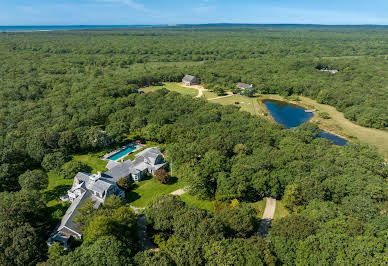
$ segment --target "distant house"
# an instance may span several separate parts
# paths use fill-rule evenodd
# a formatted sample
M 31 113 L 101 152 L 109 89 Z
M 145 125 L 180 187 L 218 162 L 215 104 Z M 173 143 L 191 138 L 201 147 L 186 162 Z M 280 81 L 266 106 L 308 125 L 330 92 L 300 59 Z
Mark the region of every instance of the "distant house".
M 94 208 L 98 208 L 105 200 L 109 196 L 114 195 L 124 200 L 126 193 L 117 186 L 117 182 L 122 178 L 128 178 L 135 182 L 139 181 L 148 173 L 154 175 L 156 170 L 166 167 L 167 165 L 162 154 L 158 148 L 153 147 L 144 150 L 136 155 L 134 161 L 128 160 L 121 163 L 114 161 L 109 161 L 107 165 L 108 171 L 104 173 L 99 172 L 97 175 L 84 173 L 78 173 L 74 178 L 72 188 L 60 199 L 70 201 L 71 205 L 62 219 L 61 222 L 50 236 L 47 242 L 49 246 L 56 242 L 61 242 L 67 249 L 68 245 L 68 240 L 72 237 L 78 239 L 82 238 L 82 235 L 79 224 L 73 221 L 78 209 L 85 200 L 89 198 L 94 202 Z
M 187 86 L 196 85 L 200 84 L 200 83 L 199 79 L 194 76 L 188 75 L 186 75 L 182 80 L 183 84 Z
M 325 72 L 329 72 L 331 74 L 335 74 L 339 72 L 339 70 L 333 69 L 331 70 L 327 68 L 322 68 L 324 69 L 318 69 L 321 71 Z
M 240 82 L 238 84 L 237 82 L 237 87 L 241 89 L 242 90 L 253 88 L 253 84 L 248 84 Z

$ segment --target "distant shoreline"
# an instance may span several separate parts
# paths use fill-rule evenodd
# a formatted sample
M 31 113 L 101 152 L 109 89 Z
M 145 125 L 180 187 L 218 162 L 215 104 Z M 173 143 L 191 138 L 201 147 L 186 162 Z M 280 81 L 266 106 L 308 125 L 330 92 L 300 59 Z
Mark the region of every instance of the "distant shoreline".
M 312 24 L 243 24 L 235 23 L 237 24 L 227 23 L 214 23 L 210 24 L 165 24 L 143 25 L 45 25 L 23 26 L 0 26 L 0 32 L 27 32 L 50 31 L 77 30 L 109 29 L 131 28 L 168 27 L 326 27 L 330 28 L 343 27 L 348 27 L 352 28 L 357 27 L 363 28 L 380 27 L 388 27 L 388 25 L 366 25 L 368 24 L 360 25 L 334 25 Z

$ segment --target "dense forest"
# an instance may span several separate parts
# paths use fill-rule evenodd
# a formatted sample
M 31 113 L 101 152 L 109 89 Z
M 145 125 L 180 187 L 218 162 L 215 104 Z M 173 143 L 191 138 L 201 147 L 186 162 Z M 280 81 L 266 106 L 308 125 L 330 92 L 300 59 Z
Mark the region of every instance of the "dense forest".
M 262 93 L 302 94 L 337 107 L 349 118 L 362 125 L 384 129 L 388 126 L 387 65 L 388 52 L 387 27 L 290 27 L 177 28 L 50 32 L 44 33 L 0 33 L 0 218 L 0 264 L 5 265 L 128 265 L 294 265 L 365 265 L 388 264 L 388 204 L 388 168 L 382 157 L 369 147 L 356 143 L 343 147 L 334 146 L 327 140 L 315 138 L 318 131 L 315 125 L 305 124 L 293 130 L 285 130 L 279 125 L 241 111 L 236 107 L 213 104 L 163 89 L 142 95 L 137 93 L 139 87 L 166 81 L 178 81 L 187 73 L 197 74 L 209 89 L 218 86 L 229 88 L 239 81 L 253 83 Z M 135 214 L 125 202 L 112 198 L 96 211 L 89 202 L 83 206 L 78 218 L 84 233 L 84 240 L 66 252 L 56 244 L 48 250 L 45 241 L 63 214 L 48 208 L 43 191 L 48 186 L 47 173 L 56 170 L 65 178 L 72 178 L 73 172 L 89 170 L 71 161 L 73 155 L 102 149 L 107 145 L 114 147 L 124 143 L 128 134 L 159 143 L 169 160 L 173 160 L 177 177 L 189 187 L 192 195 L 217 201 L 220 206 L 213 212 L 190 207 L 176 197 L 168 196 L 155 199 L 146 209 L 150 232 L 160 251 L 139 252 Z M 255 211 L 249 204 L 266 196 L 272 196 L 282 200 L 291 215 L 273 222 L 267 239 L 257 236 L 257 220 Z M 334 75 L 317 70 L 324 67 L 340 70 Z

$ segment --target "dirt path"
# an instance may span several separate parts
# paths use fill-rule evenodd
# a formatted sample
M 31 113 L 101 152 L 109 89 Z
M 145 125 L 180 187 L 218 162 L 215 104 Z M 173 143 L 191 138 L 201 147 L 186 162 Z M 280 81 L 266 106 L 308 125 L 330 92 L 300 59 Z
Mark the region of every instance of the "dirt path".
M 149 250 L 154 250 L 157 248 L 152 242 L 149 238 L 147 232 L 147 226 L 146 215 L 144 214 L 140 215 L 138 215 L 138 219 L 137 223 L 138 227 L 138 232 L 140 243 L 140 248 L 142 251 Z
M 213 98 L 208 99 L 208 101 L 220 99 L 229 97 L 233 96 L 233 93 L 231 92 L 227 92 L 227 95 L 223 96 L 221 96 Z
M 172 195 L 180 196 L 186 193 L 186 189 L 182 188 L 184 189 L 179 189 L 169 194 Z
M 180 86 L 193 89 L 198 90 L 198 96 L 197 94 L 196 98 L 199 98 L 203 96 L 203 92 L 205 91 L 209 91 L 203 87 L 204 86 L 198 85 L 187 86 L 182 83 L 181 85 L 180 83 Z
M 258 232 L 260 236 L 265 237 L 267 236 L 270 225 L 274 217 L 276 206 L 276 199 L 272 198 L 267 198 L 266 201 L 266 205 L 263 216 L 262 217 Z

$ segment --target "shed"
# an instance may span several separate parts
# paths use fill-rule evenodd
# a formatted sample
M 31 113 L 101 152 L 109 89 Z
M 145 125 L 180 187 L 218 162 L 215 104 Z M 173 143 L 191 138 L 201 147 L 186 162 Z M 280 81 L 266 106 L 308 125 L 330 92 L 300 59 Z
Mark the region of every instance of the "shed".
M 183 84 L 187 86 L 196 85 L 200 84 L 200 83 L 199 79 L 194 76 L 190 75 L 185 75 L 185 76 L 182 80 Z

